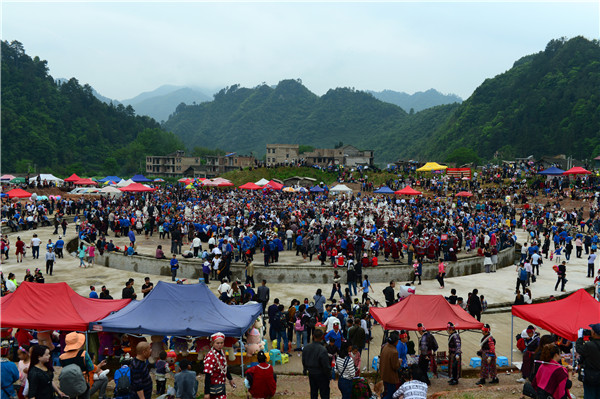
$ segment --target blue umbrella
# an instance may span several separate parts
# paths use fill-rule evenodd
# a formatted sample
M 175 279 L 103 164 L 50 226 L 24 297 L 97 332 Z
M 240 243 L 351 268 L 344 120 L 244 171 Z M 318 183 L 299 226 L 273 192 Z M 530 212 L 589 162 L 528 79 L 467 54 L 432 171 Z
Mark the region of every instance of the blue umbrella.
M 374 193 L 381 194 L 394 194 L 394 191 L 390 189 L 390 188 L 386 186 L 383 186 L 377 190 L 374 191 Z
M 538 174 L 543 175 L 552 176 L 563 175 L 564 171 L 558 168 L 554 167 L 550 167 L 550 168 L 544 170 L 540 172 L 538 172 Z
M 122 179 L 116 176 L 108 176 L 104 178 L 97 181 L 104 183 L 105 182 L 111 181 L 115 181 L 117 182 L 121 180 Z
M 320 193 L 325 191 L 324 189 L 318 186 L 313 186 L 315 187 L 311 187 L 309 191 L 315 193 Z

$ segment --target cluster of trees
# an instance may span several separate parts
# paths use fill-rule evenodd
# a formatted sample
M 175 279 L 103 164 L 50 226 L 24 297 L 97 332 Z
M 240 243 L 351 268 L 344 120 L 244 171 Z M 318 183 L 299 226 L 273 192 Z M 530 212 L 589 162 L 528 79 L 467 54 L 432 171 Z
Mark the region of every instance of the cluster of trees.
M 567 40 L 563 38 L 550 41 L 544 51 L 521 58 L 506 72 L 483 82 L 448 121 L 438 129 L 428 149 L 428 154 L 449 157 L 457 151 L 463 155 L 470 153 L 471 158 L 482 157 L 485 161 L 496 157 L 505 158 L 533 155 L 537 157 L 546 155 L 565 154 L 580 159 L 590 159 L 600 154 L 600 44 L 597 39 L 590 41 L 580 36 Z
M 423 137 L 430 137 L 440 124 L 444 122 L 459 104 L 443 105 L 410 115 L 398 106 L 380 101 L 368 93 L 348 88 L 332 89 L 320 97 L 312 93 L 298 80 L 282 80 L 275 88 L 263 84 L 254 88 L 243 88 L 237 85 L 226 88 L 215 94 L 213 101 L 196 105 L 179 105 L 175 112 L 162 127 L 177 134 L 189 147 L 201 144 L 227 149 L 241 153 L 264 154 L 266 143 L 299 143 L 304 152 L 313 146 L 330 148 L 342 142 L 351 144 L 359 148 L 375 150 L 376 162 L 389 162 L 405 157 L 415 157 L 419 155 Z
M 11 42 L 1 41 L 2 135 L 2 170 L 8 172 L 27 172 L 30 165 L 36 165 L 39 171 L 49 170 L 57 174 L 68 174 L 73 172 L 91 175 L 108 174 L 131 174 L 145 170 L 145 155 L 163 155 L 185 147 L 180 139 L 171 133 L 164 131 L 156 121 L 146 116 L 136 116 L 132 106 L 115 105 L 103 103 L 94 96 L 92 87 L 83 85 L 73 78 L 65 82 L 57 82 L 49 75 L 47 62 L 36 57 L 32 58 L 26 54 L 23 45 L 16 41 Z

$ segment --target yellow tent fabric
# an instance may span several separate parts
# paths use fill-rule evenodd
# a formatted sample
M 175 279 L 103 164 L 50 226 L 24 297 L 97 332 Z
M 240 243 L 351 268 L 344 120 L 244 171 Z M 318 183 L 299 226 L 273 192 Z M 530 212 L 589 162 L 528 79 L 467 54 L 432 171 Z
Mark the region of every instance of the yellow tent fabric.
M 435 162 L 428 162 L 420 168 L 419 167 L 416 171 L 420 172 L 424 172 L 440 170 L 444 170 L 448 168 L 447 166 L 441 165 Z

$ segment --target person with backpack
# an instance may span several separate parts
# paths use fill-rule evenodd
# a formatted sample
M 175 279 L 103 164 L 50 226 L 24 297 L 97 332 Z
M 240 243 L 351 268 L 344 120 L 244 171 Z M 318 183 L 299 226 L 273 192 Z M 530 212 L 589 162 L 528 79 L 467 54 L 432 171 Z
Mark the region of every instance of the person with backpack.
M 294 328 L 296 332 L 296 347 L 295 351 L 302 351 L 307 342 L 307 324 L 309 317 L 305 310 L 307 305 L 301 304 L 298 309 L 295 320 L 294 324 Z
M 131 362 L 131 357 L 127 352 L 121 359 L 121 367 L 115 371 L 114 376 L 115 389 L 114 392 L 114 399 L 128 399 L 130 395 L 131 375 L 129 366 Z M 158 388 L 158 381 L 157 383 L 157 390 Z M 166 352 L 165 357 L 166 359 Z
M 279 318 L 279 322 L 277 334 L 277 348 L 280 348 L 282 351 L 282 353 L 289 353 L 289 347 L 287 331 L 288 321 L 288 313 L 284 309 L 286 308 L 281 303 L 278 307 L 277 317 Z M 281 347 L 281 342 L 283 339 L 283 347 Z
M 60 389 L 71 398 L 89 398 L 89 394 L 90 386 L 85 377 L 90 372 L 94 371 L 95 367 L 89 355 L 84 349 L 85 339 L 85 335 L 77 332 L 72 332 L 66 335 L 64 352 L 59 358 L 62 369 L 59 378 Z
M 524 265 L 524 263 L 520 263 L 518 267 L 517 268 L 517 278 L 515 292 L 519 291 L 519 287 L 522 286 L 522 290 L 520 291 L 524 292 L 527 284 L 528 278 L 528 274 L 526 269 Z
M 355 293 L 352 295 L 357 295 L 357 288 L 356 279 L 357 277 L 352 256 L 349 255 L 349 259 L 346 261 L 347 275 L 347 283 L 350 294 Z

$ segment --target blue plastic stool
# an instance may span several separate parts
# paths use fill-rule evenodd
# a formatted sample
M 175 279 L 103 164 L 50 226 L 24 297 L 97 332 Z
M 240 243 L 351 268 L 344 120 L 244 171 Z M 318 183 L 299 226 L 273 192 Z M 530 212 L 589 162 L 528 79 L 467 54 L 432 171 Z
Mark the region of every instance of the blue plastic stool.
M 505 356 L 497 356 L 496 364 L 500 367 L 504 366 L 508 367 L 509 365 L 508 358 Z
M 272 349 L 269 351 L 270 359 L 270 363 L 274 366 L 278 360 L 282 365 L 282 358 L 281 353 L 279 349 Z
M 470 359 L 470 363 L 469 363 L 472 368 L 480 367 L 481 365 L 481 358 L 477 357 L 473 357 Z
M 372 361 L 372 368 L 376 371 L 378 370 L 379 362 L 379 357 L 377 356 L 375 356 Z

